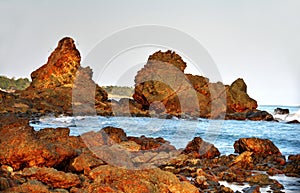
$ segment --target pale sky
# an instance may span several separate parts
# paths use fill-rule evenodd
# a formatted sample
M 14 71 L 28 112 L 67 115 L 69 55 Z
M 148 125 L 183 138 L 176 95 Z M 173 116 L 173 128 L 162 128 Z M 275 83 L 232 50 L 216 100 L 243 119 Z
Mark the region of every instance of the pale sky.
M 5 75 L 9 77 L 30 77 L 30 73 L 46 63 L 48 57 L 55 48 L 59 40 L 68 35 L 75 40 L 83 61 L 93 49 L 104 39 L 121 30 L 135 26 L 148 25 L 168 26 L 185 33 L 197 40 L 207 51 L 216 64 L 222 80 L 226 84 L 230 84 L 238 78 L 243 78 L 248 86 L 248 92 L 251 97 L 257 100 L 259 105 L 267 104 L 280 105 L 300 105 L 300 91 L 299 87 L 300 77 L 300 0 L 294 0 L 193 0 L 188 1 L 176 0 L 154 0 L 148 1 L 134 0 L 126 1 L 122 0 L 74 1 L 55 1 L 31 0 L 24 1 L 0 0 L 0 75 Z M 127 71 L 143 64 L 147 59 L 148 55 L 160 48 L 155 46 L 128 52 L 115 58 L 111 64 Z M 114 76 L 104 75 L 98 84 L 110 84 L 121 83 L 115 79 L 119 76 L 117 72 Z M 193 71 L 193 65 L 186 61 L 188 66 L 188 72 L 199 75 L 199 71 Z M 89 64 L 93 69 L 97 68 L 96 64 Z M 99 78 L 99 73 L 94 75 Z

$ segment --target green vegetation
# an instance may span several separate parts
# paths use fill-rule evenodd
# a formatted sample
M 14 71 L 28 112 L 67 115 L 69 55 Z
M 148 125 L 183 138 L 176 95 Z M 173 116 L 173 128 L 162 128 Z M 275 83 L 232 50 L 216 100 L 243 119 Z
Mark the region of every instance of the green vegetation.
M 28 78 L 22 78 L 16 79 L 13 77 L 14 78 L 9 78 L 5 76 L 0 76 L 0 88 L 6 90 L 12 89 L 15 90 L 24 90 L 26 88 L 30 85 L 30 82 Z
M 131 97 L 133 95 L 134 89 L 135 88 L 124 86 L 104 86 L 102 87 L 108 94 L 113 95 L 124 96 Z

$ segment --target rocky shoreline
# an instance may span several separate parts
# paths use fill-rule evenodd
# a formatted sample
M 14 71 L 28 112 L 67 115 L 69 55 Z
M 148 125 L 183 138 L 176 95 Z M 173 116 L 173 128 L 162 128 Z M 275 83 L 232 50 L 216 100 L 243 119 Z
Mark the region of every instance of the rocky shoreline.
M 81 136 L 69 136 L 70 129 L 66 128 L 47 128 L 36 132 L 29 124 L 29 120 L 10 114 L 0 116 L 0 140 L 1 144 L 0 151 L 0 192 L 113 192 L 234 192 L 229 188 L 222 185 L 218 181 L 236 182 L 240 184 L 249 183 L 254 192 L 259 192 L 260 187 L 270 186 L 273 192 L 280 192 L 285 188 L 279 182 L 269 177 L 278 174 L 283 174 L 300 178 L 300 155 L 290 155 L 287 161 L 278 149 L 269 139 L 249 138 L 242 138 L 234 142 L 235 154 L 221 156 L 219 151 L 214 145 L 204 141 L 198 136 L 188 143 L 186 148 L 178 150 L 167 141 L 162 138 L 150 138 L 146 136 L 136 137 L 127 136 L 121 128 L 108 127 L 100 130 L 86 133 Z M 256 171 L 263 171 L 267 174 L 263 174 Z
M 129 136 L 120 128 L 108 127 L 76 136 L 69 136 L 70 128 L 47 128 L 36 132 L 29 124 L 29 120 L 44 115 L 66 115 L 141 116 L 168 118 L 175 116 L 181 118 L 196 118 L 275 121 L 273 116 L 267 112 L 258 110 L 256 101 L 247 95 L 247 87 L 243 79 L 238 79 L 230 85 L 225 85 L 221 82 L 211 83 L 208 78 L 196 75 L 184 74 L 186 65 L 179 55 L 171 51 L 163 52 L 159 51 L 150 56 L 146 65 L 137 74 L 135 78 L 135 91 L 132 99 L 123 98 L 118 101 L 108 99 L 107 93 L 92 80 L 92 70 L 88 67 L 80 67 L 80 54 L 71 38 L 64 38 L 59 42 L 57 47 L 49 57 L 47 63 L 31 74 L 32 80 L 30 86 L 23 91 L 12 93 L 0 92 L 0 192 L 70 192 L 74 193 L 99 192 L 234 192 L 229 188 L 222 185 L 218 181 L 248 183 L 252 186 L 248 192 L 259 192 L 259 188 L 269 184 L 273 192 L 281 192 L 284 187 L 278 181 L 271 179 L 269 175 L 283 174 L 300 178 L 300 155 L 290 155 L 287 161 L 278 148 L 269 139 L 247 138 L 241 138 L 233 144 L 237 154 L 221 155 L 218 149 L 214 145 L 202 140 L 201 136 L 197 136 L 183 149 L 177 149 L 164 139 L 144 136 L 137 137 Z M 259 173 L 255 171 L 263 171 L 268 174 Z

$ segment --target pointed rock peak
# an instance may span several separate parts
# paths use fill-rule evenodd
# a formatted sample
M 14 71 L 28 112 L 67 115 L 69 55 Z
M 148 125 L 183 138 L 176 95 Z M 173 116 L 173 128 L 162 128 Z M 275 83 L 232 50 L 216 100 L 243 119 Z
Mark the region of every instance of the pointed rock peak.
M 241 78 L 239 78 L 233 82 L 230 87 L 231 87 L 232 90 L 238 90 L 240 91 L 247 92 L 247 86 L 243 79 Z
M 183 72 L 185 70 L 186 66 L 186 62 L 183 61 L 180 55 L 177 54 L 173 51 L 169 50 L 165 52 L 163 52 L 160 50 L 154 53 L 155 54 L 150 55 L 148 59 L 148 64 L 151 61 L 158 61 L 165 62 L 171 64 L 175 66 Z
M 47 88 L 53 88 L 61 86 L 65 86 L 67 87 L 73 84 L 76 73 L 80 66 L 80 61 L 81 59 L 80 54 L 76 47 L 73 39 L 69 37 L 65 37 L 58 42 L 58 46 L 56 48 L 51 54 L 48 59 L 47 63 L 32 73 L 31 76 L 32 80 L 31 87 L 40 89 Z

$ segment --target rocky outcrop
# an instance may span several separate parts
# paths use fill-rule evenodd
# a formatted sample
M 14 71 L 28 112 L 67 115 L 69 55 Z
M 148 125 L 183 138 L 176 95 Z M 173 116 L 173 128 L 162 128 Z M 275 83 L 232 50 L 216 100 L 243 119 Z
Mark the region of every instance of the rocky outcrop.
M 174 52 L 168 51 L 164 52 L 158 51 L 149 57 L 147 63 L 137 74 L 135 78 L 135 91 L 133 97 L 139 104 L 141 104 L 144 110 L 149 110 L 159 114 L 163 114 L 165 113 L 177 116 L 183 115 L 198 116 L 208 118 L 221 118 L 225 116 L 225 113 L 246 112 L 257 108 L 257 102 L 248 96 L 247 91 L 247 87 L 245 83 L 242 79 L 238 79 L 229 86 L 228 85 L 224 85 L 220 82 L 216 83 L 210 83 L 208 78 L 200 76 L 188 74 L 184 74 L 186 64 L 179 55 Z
M 32 81 L 29 87 L 24 91 L 20 93 L 21 97 L 31 101 L 33 108 L 41 112 L 46 113 L 48 112 L 62 114 L 60 113 L 72 114 L 75 108 L 77 114 L 82 114 L 95 113 L 95 106 L 99 109 L 106 110 L 110 109 L 105 102 L 107 99 L 107 93 L 92 80 L 92 70 L 88 67 L 84 68 L 80 66 L 80 61 L 81 59 L 80 54 L 76 47 L 73 39 L 66 37 L 59 41 L 57 48 L 52 52 L 48 59 L 47 63 L 35 71 L 31 75 Z

